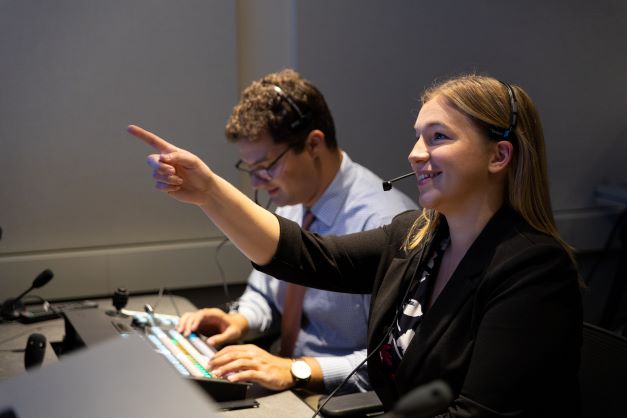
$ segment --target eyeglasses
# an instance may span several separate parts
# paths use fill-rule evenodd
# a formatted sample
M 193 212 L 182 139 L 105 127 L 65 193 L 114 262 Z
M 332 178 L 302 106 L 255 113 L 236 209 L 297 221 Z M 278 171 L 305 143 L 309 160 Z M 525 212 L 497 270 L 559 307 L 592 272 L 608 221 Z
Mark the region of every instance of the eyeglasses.
M 282 157 L 292 148 L 288 146 L 284 151 L 279 154 L 270 164 L 265 167 L 259 168 L 253 168 L 249 165 L 240 159 L 235 165 L 235 168 L 240 171 L 247 173 L 252 177 L 256 177 L 258 180 L 265 181 L 271 181 L 274 177 L 276 173 L 275 172 L 277 168 L 277 164 Z

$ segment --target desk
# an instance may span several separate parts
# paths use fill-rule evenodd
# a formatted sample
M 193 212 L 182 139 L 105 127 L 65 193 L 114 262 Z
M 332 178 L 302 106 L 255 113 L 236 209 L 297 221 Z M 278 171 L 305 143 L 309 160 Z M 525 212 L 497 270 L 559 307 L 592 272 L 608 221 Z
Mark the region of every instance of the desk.
M 63 319 L 55 319 L 32 324 L 23 324 L 15 322 L 0 324 L 0 380 L 5 379 L 25 373 L 23 349 L 26 345 L 28 338 L 32 333 L 40 333 L 46 336 L 47 344 L 43 366 L 59 361 L 50 343 L 62 340 L 65 333 L 64 323 Z M 220 412 L 219 416 L 227 418 L 251 417 L 294 418 L 310 418 L 314 412 L 296 395 L 290 391 L 271 393 L 253 385 L 250 392 L 250 397 L 256 398 L 260 405 L 256 408 Z M 156 313 L 176 315 L 178 310 L 180 314 L 198 309 L 186 299 L 178 296 L 164 296 L 156 309 Z M 144 305 L 148 303 L 154 306 L 157 301 L 157 295 L 153 296 L 138 296 L 130 297 L 126 309 L 139 311 L 143 311 Z M 111 299 L 94 299 L 102 310 L 112 309 Z
M 26 372 L 24 365 L 24 350 L 29 336 L 33 333 L 43 334 L 47 338 L 47 343 L 43 366 L 59 361 L 50 343 L 61 341 L 65 333 L 64 323 L 63 319 L 55 319 L 31 324 L 23 324 L 16 322 L 0 323 L 0 379 L 4 379 L 21 374 Z M 186 299 L 178 296 L 163 296 L 157 308 L 157 313 L 176 315 L 178 310 L 182 313 L 198 309 Z M 153 296 L 140 296 L 130 297 L 126 309 L 139 311 L 143 312 L 145 303 L 153 305 L 157 302 L 157 295 Z M 105 310 L 114 309 L 110 299 L 92 299 L 98 303 L 98 309 Z
M 301 417 L 311 418 L 314 412 L 307 404 L 300 399 L 297 395 L 290 391 L 285 391 L 267 395 L 256 397 L 260 407 L 229 411 L 224 411 L 217 413 L 221 417 L 229 418 L 268 417 L 277 418 L 286 417 L 293 417 L 297 418 Z

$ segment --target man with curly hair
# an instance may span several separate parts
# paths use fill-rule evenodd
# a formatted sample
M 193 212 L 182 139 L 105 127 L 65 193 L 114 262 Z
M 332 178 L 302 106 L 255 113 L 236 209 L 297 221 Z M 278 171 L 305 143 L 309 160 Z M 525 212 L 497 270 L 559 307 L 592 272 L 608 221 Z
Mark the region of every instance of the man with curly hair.
M 399 191 L 383 192 L 380 178 L 364 167 L 354 162 L 338 147 L 333 119 L 324 97 L 316 87 L 293 70 L 287 69 L 276 73 L 268 74 L 245 89 L 239 102 L 234 108 L 226 126 L 226 137 L 237 146 L 241 158 L 235 167 L 249 174 L 255 191 L 264 190 L 277 207 L 277 215 L 299 222 L 304 228 L 323 235 L 341 235 L 375 228 L 390 222 L 395 214 L 417 207 L 415 203 Z M 234 309 L 227 313 L 217 308 L 207 308 L 183 315 L 178 329 L 185 334 L 196 331 L 209 335 L 209 343 L 221 346 L 279 331 L 281 335 L 280 348 L 277 356 L 253 344 L 229 345 L 218 352 L 212 361 L 218 374 L 228 368 L 228 379 L 254 381 L 276 391 L 300 386 L 316 392 L 330 392 L 366 358 L 367 324 L 370 299 L 369 295 L 337 293 L 306 288 L 280 281 L 254 270 L 249 277 L 247 287 Z M 343 389 L 344 393 L 370 390 L 365 367 L 361 367 Z

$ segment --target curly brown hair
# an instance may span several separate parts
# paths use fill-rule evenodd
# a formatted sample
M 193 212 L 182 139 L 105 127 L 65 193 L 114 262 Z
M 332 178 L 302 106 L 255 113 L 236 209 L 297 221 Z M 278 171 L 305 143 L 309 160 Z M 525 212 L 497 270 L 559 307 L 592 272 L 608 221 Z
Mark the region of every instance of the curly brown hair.
M 268 133 L 275 143 L 288 143 L 297 153 L 303 150 L 307 136 L 312 130 L 317 129 L 324 133 L 326 145 L 331 149 L 337 149 L 334 121 L 323 95 L 314 85 L 292 69 L 285 69 L 279 72 L 269 74 L 256 81 L 252 82 L 242 93 L 240 101 L 234 108 L 225 128 L 225 133 L 228 140 L 235 142 L 241 139 L 256 141 L 262 133 Z M 275 87 L 279 87 L 279 92 Z

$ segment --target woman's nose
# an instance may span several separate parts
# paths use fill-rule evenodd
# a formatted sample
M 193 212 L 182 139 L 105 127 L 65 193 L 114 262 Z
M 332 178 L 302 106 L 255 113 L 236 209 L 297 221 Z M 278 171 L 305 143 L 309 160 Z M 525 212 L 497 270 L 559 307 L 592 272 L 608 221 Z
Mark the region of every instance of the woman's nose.
M 429 153 L 424 145 L 424 141 L 418 139 L 415 144 L 410 153 L 408 157 L 410 164 L 415 164 L 420 163 L 426 161 L 429 157 Z

